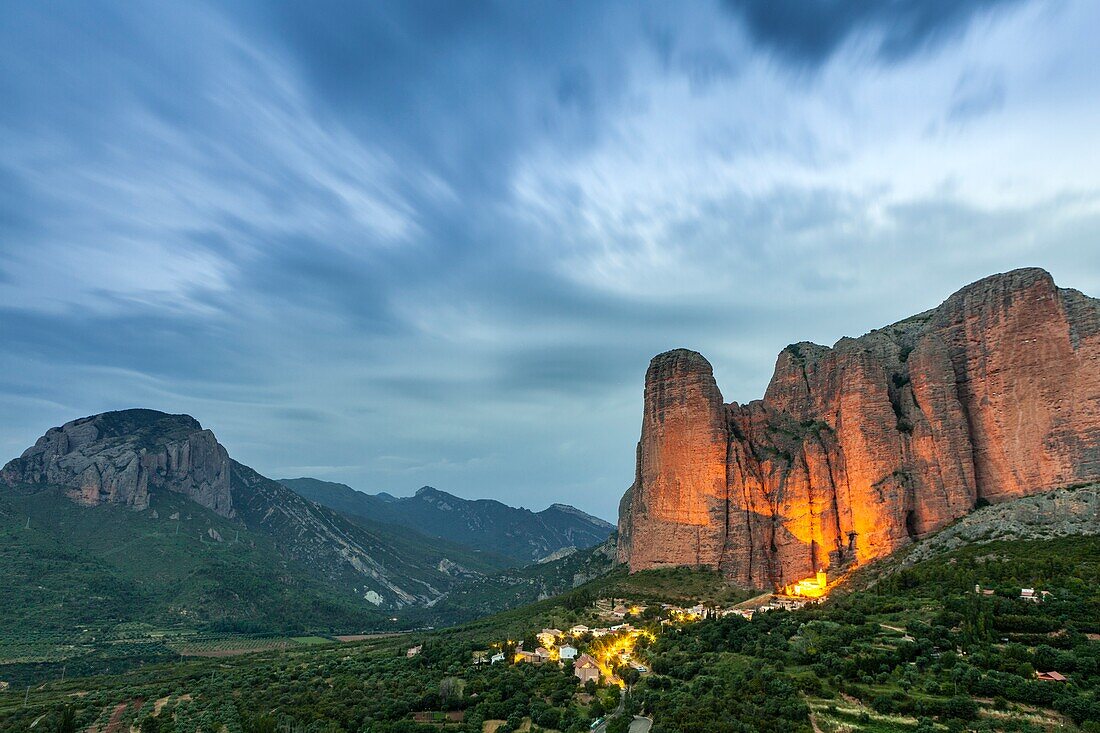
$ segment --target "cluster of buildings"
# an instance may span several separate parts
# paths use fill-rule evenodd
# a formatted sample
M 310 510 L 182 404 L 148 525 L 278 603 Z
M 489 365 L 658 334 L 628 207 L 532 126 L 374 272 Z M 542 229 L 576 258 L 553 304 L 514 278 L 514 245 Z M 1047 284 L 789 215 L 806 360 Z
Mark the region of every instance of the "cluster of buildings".
M 510 659 L 505 649 L 510 648 L 511 642 L 492 653 L 488 650 L 473 652 L 473 665 L 502 663 L 525 664 L 536 664 L 557 663 L 560 667 L 572 663 L 574 675 L 582 685 L 590 680 L 599 681 L 601 675 L 611 682 L 619 683 L 612 670 L 617 666 L 627 665 L 641 673 L 649 672 L 648 667 L 631 657 L 635 640 L 642 634 L 651 634 L 634 628 L 631 624 L 624 623 L 602 628 L 591 628 L 583 624 L 578 624 L 565 631 L 554 628 L 545 628 L 535 635 L 539 645 L 533 650 L 523 649 L 523 642 L 516 643 Z M 588 653 L 582 653 L 581 646 L 591 647 Z M 608 643 L 599 642 L 603 637 L 608 637 Z
M 580 624 L 574 626 L 569 630 L 569 634 L 573 637 L 578 639 L 589 634 L 596 639 L 617 633 L 624 632 L 628 633 L 634 631 L 635 627 L 628 623 L 623 623 L 605 627 L 598 627 L 590 628 L 586 625 Z
M 621 621 L 604 627 L 591 627 L 578 623 L 567 630 L 546 627 L 535 635 L 539 646 L 532 650 L 524 649 L 522 642 L 516 643 L 510 657 L 505 649 L 511 649 L 512 641 L 501 645 L 494 653 L 489 650 L 473 652 L 474 665 L 503 663 L 524 664 L 572 664 L 574 674 L 582 684 L 590 680 L 599 680 L 601 676 L 615 683 L 619 682 L 612 671 L 625 666 L 644 674 L 649 671 L 645 664 L 633 658 L 635 642 L 642 635 L 654 638 L 650 631 L 639 629 L 624 620 L 627 616 L 636 617 L 648 610 L 647 606 L 622 599 L 600 599 L 595 604 L 596 616 L 607 621 Z M 738 607 L 722 608 L 699 603 L 689 607 L 661 603 L 661 624 L 667 625 L 735 615 L 751 620 L 754 614 L 779 609 L 793 610 L 825 598 L 827 580 L 823 572 L 812 579 L 805 580 L 788 587 L 785 595 L 768 595 L 750 608 L 740 603 Z M 409 649 L 409 657 L 419 652 L 419 647 Z
M 824 599 L 824 595 L 769 595 L 732 607 L 707 607 L 701 604 L 686 608 L 670 605 L 665 607 L 669 615 L 661 623 L 667 625 L 701 620 L 707 618 L 723 618 L 731 616 L 739 616 L 749 621 L 757 614 L 781 609 L 791 611 L 799 609 L 810 603 L 817 603 Z
M 1019 594 L 1018 598 L 1023 601 L 1035 603 L 1041 603 L 1051 597 L 1052 593 L 1045 590 L 1037 591 L 1033 588 L 1021 588 Z M 995 595 L 995 589 L 983 588 L 980 584 L 976 584 L 974 590 L 975 594 L 987 596 L 991 596 Z
M 595 606 L 597 614 L 603 618 L 622 619 L 629 615 L 639 616 L 649 607 L 645 605 L 634 603 L 626 599 L 601 599 L 596 601 Z

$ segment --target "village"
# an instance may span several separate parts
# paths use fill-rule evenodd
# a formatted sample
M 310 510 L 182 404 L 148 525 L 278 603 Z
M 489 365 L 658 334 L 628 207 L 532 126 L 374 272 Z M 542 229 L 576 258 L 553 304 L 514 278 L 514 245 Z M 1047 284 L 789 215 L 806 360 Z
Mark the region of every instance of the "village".
M 651 671 L 645 657 L 645 650 L 662 630 L 707 619 L 737 615 L 751 621 L 755 614 L 778 610 L 792 611 L 826 599 L 829 583 L 825 572 L 818 572 L 815 577 L 786 586 L 781 593 L 765 593 L 734 605 L 722 606 L 701 602 L 688 606 L 667 603 L 651 604 L 625 598 L 604 598 L 595 601 L 591 609 L 595 618 L 606 626 L 576 624 L 567 629 L 544 628 L 529 636 L 529 641 L 508 639 L 492 644 L 490 648 L 473 652 L 472 665 L 489 664 L 556 664 L 563 669 L 569 664 L 580 685 L 603 684 L 625 687 Z M 421 646 L 409 647 L 406 654 L 410 658 L 419 655 Z

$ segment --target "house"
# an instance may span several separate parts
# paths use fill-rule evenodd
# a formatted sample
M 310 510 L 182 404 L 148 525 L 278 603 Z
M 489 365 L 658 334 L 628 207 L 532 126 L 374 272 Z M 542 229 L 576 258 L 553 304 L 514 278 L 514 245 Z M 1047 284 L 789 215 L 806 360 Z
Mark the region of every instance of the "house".
M 589 633 L 590 631 L 589 627 L 582 624 L 574 625 L 570 630 L 570 635 L 577 636 Z
M 572 660 L 576 658 L 579 650 L 571 645 L 565 645 L 559 648 L 559 657 L 564 660 L 567 659 Z
M 995 591 L 992 589 L 983 589 L 980 584 L 975 584 L 975 594 L 983 595 L 987 596 L 991 596 L 995 595 Z
M 575 676 L 579 679 L 581 684 L 585 684 L 588 680 L 599 681 L 600 673 L 598 665 L 594 659 L 588 654 L 583 654 L 574 661 L 573 667 Z
M 489 650 L 477 650 L 472 652 L 472 662 L 475 666 L 489 663 Z
M 1038 592 L 1030 588 L 1021 588 L 1019 599 L 1026 601 L 1037 603 L 1044 602 L 1046 598 L 1052 595 L 1049 591 L 1040 591 Z
M 422 645 L 416 645 L 418 646 L 411 647 L 407 650 L 406 655 L 407 658 L 411 658 L 416 656 L 420 654 L 422 650 Z
M 618 618 L 622 618 L 630 611 L 623 605 L 616 605 L 612 611 L 612 615 Z
M 495 664 L 499 662 L 503 662 L 507 659 L 503 652 L 498 652 L 491 657 L 491 664 Z
M 524 651 L 520 650 L 515 653 L 514 663 L 518 664 L 521 663 L 541 663 L 535 652 Z
M 552 657 L 552 652 L 541 646 L 536 648 L 534 652 L 535 662 L 538 663 L 544 663 L 550 661 Z
M 1066 677 L 1057 671 L 1042 672 L 1037 670 L 1036 675 L 1036 679 L 1043 681 L 1064 682 L 1068 681 Z
M 557 641 L 563 634 L 563 632 L 557 629 L 544 629 L 535 636 L 541 644 L 546 647 L 551 647 L 555 645 Z

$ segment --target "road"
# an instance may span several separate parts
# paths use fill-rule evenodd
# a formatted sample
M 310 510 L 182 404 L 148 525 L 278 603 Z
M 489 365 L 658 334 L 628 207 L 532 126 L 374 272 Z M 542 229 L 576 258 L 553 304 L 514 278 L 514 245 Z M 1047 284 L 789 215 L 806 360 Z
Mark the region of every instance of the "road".
M 635 716 L 629 728 L 629 733 L 649 733 L 653 723 L 651 719 L 640 716 Z M 593 733 L 606 733 L 608 722 L 606 721 L 598 727 L 593 729 Z

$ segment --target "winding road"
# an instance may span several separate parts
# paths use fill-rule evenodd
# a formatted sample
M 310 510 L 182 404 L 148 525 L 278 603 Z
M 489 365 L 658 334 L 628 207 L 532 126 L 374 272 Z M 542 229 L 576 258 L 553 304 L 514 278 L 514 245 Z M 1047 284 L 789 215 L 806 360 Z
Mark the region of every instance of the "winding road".
M 651 719 L 640 716 L 635 716 L 629 728 L 629 733 L 649 733 L 653 723 Z M 594 733 L 606 733 L 608 722 L 606 721 L 592 731 Z

